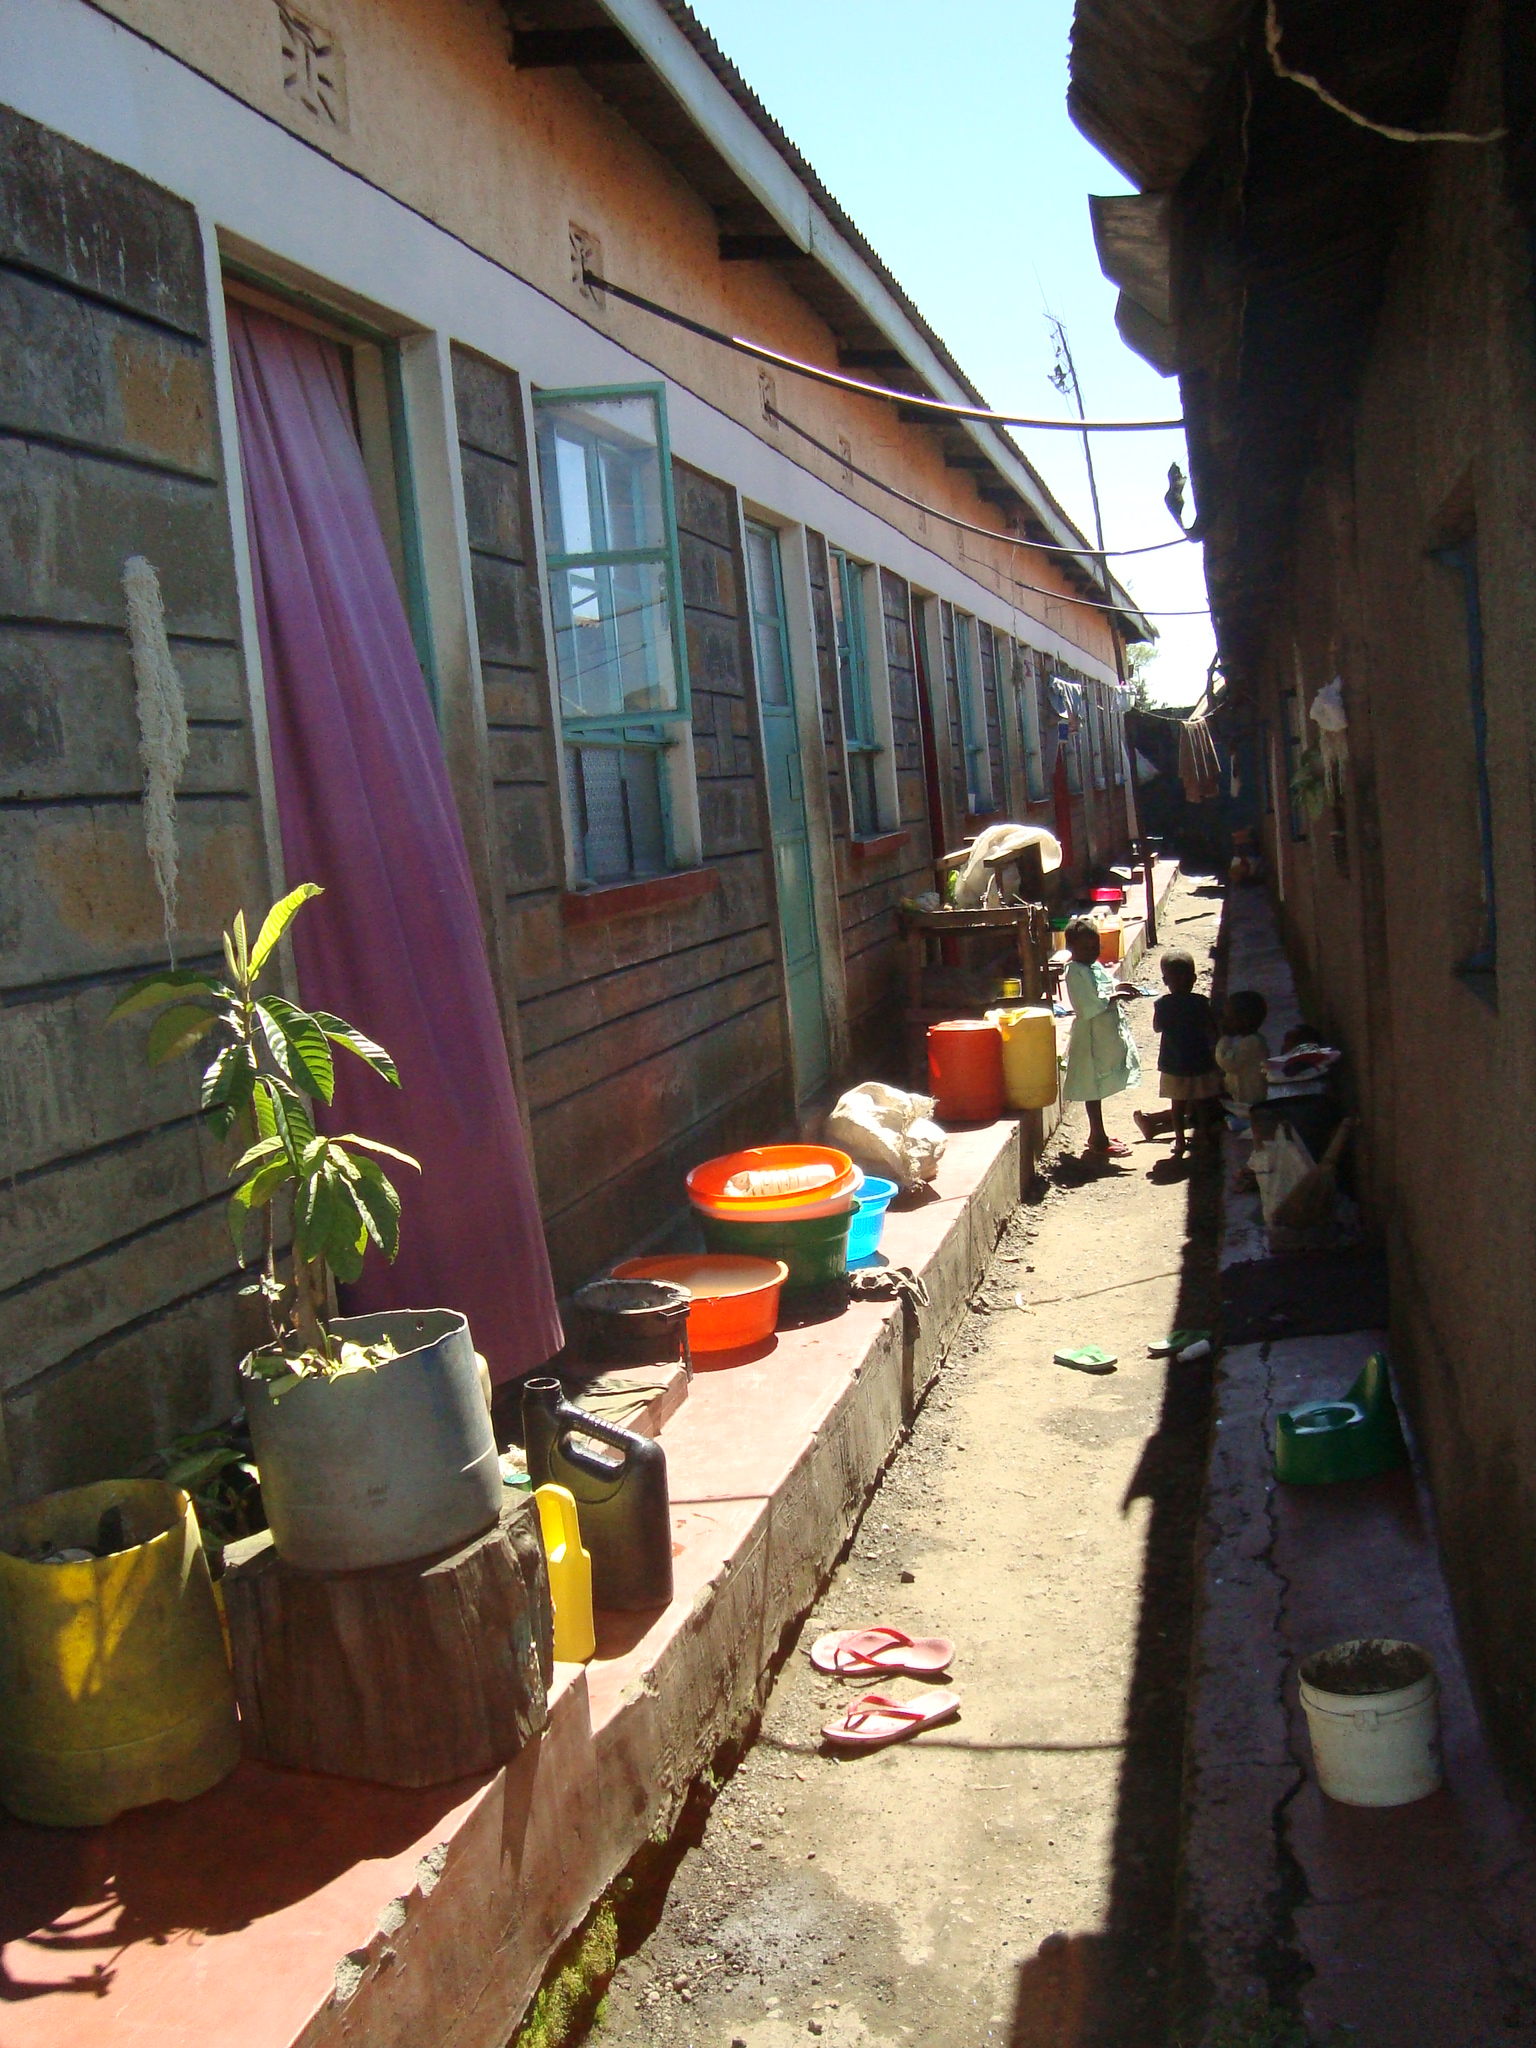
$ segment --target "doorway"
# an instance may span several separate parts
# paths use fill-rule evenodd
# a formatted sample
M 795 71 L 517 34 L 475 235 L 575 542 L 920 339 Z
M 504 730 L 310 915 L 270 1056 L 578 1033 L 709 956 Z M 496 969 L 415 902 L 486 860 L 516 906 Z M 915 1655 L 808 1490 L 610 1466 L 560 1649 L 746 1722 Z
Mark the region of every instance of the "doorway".
M 831 1069 L 811 867 L 810 849 L 779 538 L 773 527 L 749 520 L 746 530 L 748 592 L 757 668 L 776 883 L 789 1012 L 797 1103 L 815 1093 L 829 1079 Z

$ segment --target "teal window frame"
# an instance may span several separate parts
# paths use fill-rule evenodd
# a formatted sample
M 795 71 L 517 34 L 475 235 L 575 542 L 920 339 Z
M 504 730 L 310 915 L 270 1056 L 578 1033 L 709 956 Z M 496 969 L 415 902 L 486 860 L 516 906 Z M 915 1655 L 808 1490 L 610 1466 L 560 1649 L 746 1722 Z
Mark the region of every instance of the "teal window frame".
M 955 654 L 957 694 L 961 713 L 962 743 L 966 760 L 967 805 L 972 816 L 989 815 L 993 807 L 990 754 L 986 736 L 984 704 L 981 708 L 981 726 L 977 727 L 978 707 L 973 694 L 976 678 L 971 666 L 969 623 L 976 622 L 979 636 L 980 622 L 956 606 L 953 610 L 953 638 Z
M 778 529 L 764 521 L 750 518 L 745 522 L 749 532 L 755 532 L 768 539 L 773 578 L 773 610 L 770 615 L 759 610 L 757 585 L 747 561 L 747 597 L 754 638 L 758 649 L 759 674 L 763 671 L 760 636 L 763 629 L 771 629 L 778 644 L 788 708 L 794 709 L 794 680 L 784 587 L 781 540 Z
M 875 736 L 874 711 L 869 672 L 864 577 L 869 573 L 867 565 L 857 562 L 841 549 L 830 548 L 830 572 L 838 578 L 838 603 L 833 616 L 845 752 L 848 757 L 850 825 L 856 839 L 880 835 L 879 794 L 876 763 L 884 750 Z M 867 762 L 867 792 L 854 774 L 854 761 Z M 867 815 L 859 815 L 867 800 Z
M 1101 686 L 1090 683 L 1085 687 L 1085 721 L 1088 733 L 1090 767 L 1094 790 L 1106 789 L 1105 715 Z
M 598 749 L 648 751 L 655 755 L 662 838 L 662 869 L 634 869 L 620 881 L 673 870 L 678 866 L 667 752 L 692 733 L 692 711 L 665 385 L 656 381 L 635 383 L 535 389 L 530 393 L 535 414 L 565 406 L 646 398 L 654 403 L 661 539 L 649 547 L 557 552 L 547 548 L 546 489 L 558 487 L 555 479 L 544 477 L 536 430 L 534 437 L 535 472 L 539 481 L 538 517 L 553 610 L 555 578 L 569 570 L 661 566 L 676 687 L 676 704 L 658 713 L 568 714 L 565 708 L 557 645 L 552 657 L 552 687 L 560 729 L 562 769 L 572 801 L 578 865 L 587 884 L 601 887 L 610 880 L 585 874 L 585 850 L 574 810 L 577 798 L 571 754 Z
M 1295 786 L 1305 746 L 1302 724 L 1303 714 L 1300 688 L 1290 688 L 1281 692 L 1282 731 L 1289 828 L 1291 843 L 1303 843 L 1308 839 L 1307 818 Z
M 1049 783 L 1045 768 L 1040 709 L 1040 692 L 1036 667 L 1029 651 L 1015 641 L 1012 677 L 1023 761 L 1026 800 L 1032 805 L 1045 801 L 1049 792 Z

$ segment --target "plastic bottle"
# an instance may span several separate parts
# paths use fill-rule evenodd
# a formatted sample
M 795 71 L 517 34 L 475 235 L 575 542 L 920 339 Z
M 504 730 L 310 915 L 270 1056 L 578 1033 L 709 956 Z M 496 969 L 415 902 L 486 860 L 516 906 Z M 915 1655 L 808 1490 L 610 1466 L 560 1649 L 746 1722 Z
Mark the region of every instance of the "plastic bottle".
M 554 1620 L 553 1655 L 559 1661 L 585 1663 L 595 1654 L 591 1558 L 582 1547 L 576 1501 L 567 1488 L 545 1483 L 535 1491 L 549 1575 Z

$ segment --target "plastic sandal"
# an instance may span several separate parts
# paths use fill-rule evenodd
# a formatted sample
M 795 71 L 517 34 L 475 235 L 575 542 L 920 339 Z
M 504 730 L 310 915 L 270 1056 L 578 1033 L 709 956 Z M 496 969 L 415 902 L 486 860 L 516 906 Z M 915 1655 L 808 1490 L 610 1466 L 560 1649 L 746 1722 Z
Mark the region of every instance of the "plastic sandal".
M 818 1670 L 840 1677 L 858 1679 L 882 1675 L 934 1677 L 947 1670 L 954 1657 L 955 1646 L 950 1640 L 938 1637 L 915 1639 L 888 1624 L 865 1629 L 831 1632 L 818 1639 L 811 1648 L 811 1661 Z
M 939 1692 L 910 1703 L 899 1702 L 877 1694 L 865 1695 L 836 1720 L 824 1725 L 822 1735 L 834 1747 L 854 1751 L 872 1750 L 913 1736 L 959 1714 L 960 1699 L 952 1693 Z

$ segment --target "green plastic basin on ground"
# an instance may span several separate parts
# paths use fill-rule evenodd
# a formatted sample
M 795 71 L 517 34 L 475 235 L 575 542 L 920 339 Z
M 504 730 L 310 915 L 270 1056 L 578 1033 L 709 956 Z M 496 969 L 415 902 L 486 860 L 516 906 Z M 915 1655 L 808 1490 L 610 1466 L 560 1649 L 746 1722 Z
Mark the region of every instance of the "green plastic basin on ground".
M 789 1269 L 782 1291 L 787 1295 L 827 1285 L 845 1275 L 848 1235 L 854 1212 L 851 1208 L 843 1213 L 785 1222 L 731 1222 L 697 1211 L 708 1250 L 712 1252 L 735 1252 L 768 1259 L 781 1259 Z

